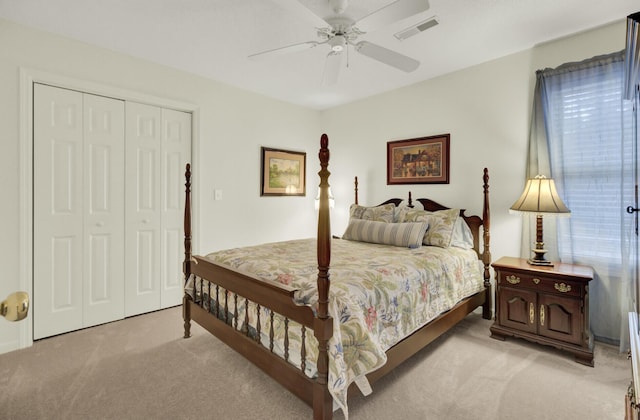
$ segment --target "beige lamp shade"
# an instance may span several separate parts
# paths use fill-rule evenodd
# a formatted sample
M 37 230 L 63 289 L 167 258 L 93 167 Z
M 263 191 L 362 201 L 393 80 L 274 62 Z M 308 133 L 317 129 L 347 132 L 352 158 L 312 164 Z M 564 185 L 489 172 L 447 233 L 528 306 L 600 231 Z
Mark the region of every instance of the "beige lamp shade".
M 570 212 L 558 194 L 553 179 L 547 178 L 543 175 L 537 175 L 536 177 L 528 180 L 521 196 L 509 209 L 515 212 L 531 212 L 539 214 L 552 214 L 558 216 L 569 216 Z
M 510 210 L 517 213 L 524 212 L 536 214 L 536 237 L 535 248 L 531 250 L 534 254 L 533 258 L 528 259 L 528 263 L 533 265 L 552 266 L 553 263 L 545 259 L 544 255 L 546 251 L 543 240 L 543 215 L 566 216 L 570 216 L 570 211 L 558 195 L 554 181 L 542 175 L 537 175 L 535 178 L 527 180 L 523 193 L 517 201 L 511 206 Z

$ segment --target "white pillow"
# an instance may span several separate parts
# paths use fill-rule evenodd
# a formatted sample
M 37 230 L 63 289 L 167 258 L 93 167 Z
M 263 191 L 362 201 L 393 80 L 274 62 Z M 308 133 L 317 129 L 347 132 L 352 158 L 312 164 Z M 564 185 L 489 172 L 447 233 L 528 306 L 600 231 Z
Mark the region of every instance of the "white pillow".
M 463 218 L 459 217 L 456 221 L 454 227 L 452 235 L 451 242 L 450 246 L 457 247 L 465 249 L 473 249 L 474 245 L 474 240 L 473 235 L 469 226 Z
M 347 228 L 342 237 L 342 239 L 365 242 L 413 248 L 419 248 L 422 244 L 423 239 L 428 226 L 427 222 L 391 223 L 357 219 L 351 219 Z

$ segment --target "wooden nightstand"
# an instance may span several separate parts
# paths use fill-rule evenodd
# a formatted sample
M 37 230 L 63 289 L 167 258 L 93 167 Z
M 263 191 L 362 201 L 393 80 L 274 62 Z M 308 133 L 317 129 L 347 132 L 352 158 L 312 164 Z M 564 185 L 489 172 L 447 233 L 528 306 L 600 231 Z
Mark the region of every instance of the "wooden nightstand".
M 492 338 L 503 340 L 508 336 L 523 338 L 538 343 L 552 346 L 573 353 L 577 362 L 590 366 L 594 366 L 593 341 L 589 326 L 588 285 L 593 278 L 593 269 L 587 266 L 557 263 L 552 267 L 529 265 L 525 259 L 504 256 L 492 264 L 496 273 L 496 315 L 494 324 L 490 328 Z

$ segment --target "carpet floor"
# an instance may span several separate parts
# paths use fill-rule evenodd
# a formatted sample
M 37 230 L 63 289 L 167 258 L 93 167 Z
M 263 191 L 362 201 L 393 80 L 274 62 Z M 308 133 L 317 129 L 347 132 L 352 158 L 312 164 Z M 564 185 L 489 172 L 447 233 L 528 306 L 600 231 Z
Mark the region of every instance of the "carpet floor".
M 312 410 L 261 371 L 194 323 L 191 338 L 182 339 L 181 309 L 176 307 L 38 341 L 32 347 L 0 355 L 0 419 L 310 419 Z M 373 386 L 373 394 L 367 397 L 355 396 L 349 400 L 349 419 L 368 419 L 446 420 L 469 419 L 543 419 L 618 420 L 624 418 L 624 397 L 631 378 L 630 361 L 615 348 L 597 342 L 595 348 L 595 368 L 575 363 L 572 355 L 514 338 L 503 342 L 490 338 L 489 329 L 491 322 L 474 313 Z M 335 412 L 334 419 L 344 419 L 343 412 Z

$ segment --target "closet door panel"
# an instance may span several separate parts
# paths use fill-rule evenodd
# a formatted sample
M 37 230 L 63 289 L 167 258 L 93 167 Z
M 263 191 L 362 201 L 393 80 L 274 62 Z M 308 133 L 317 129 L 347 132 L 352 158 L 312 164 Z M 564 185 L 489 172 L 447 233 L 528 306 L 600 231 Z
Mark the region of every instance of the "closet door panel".
M 124 314 L 124 149 L 124 101 L 84 94 L 84 142 L 85 147 L 84 160 L 85 164 L 84 177 L 85 222 L 84 271 L 85 286 L 83 299 L 84 307 L 84 326 L 90 326 L 123 318 Z
M 83 203 L 82 198 L 83 180 L 83 156 L 82 97 L 81 93 L 38 84 L 34 84 L 33 151 L 34 155 L 33 240 L 33 300 L 34 340 L 81 328 L 83 324 L 82 286 L 83 248 Z
M 184 257 L 183 243 L 184 239 L 183 219 L 184 205 L 184 195 L 183 174 L 186 163 L 190 162 L 192 125 L 191 114 L 174 110 L 162 109 L 162 122 L 163 128 L 162 137 L 163 173 L 162 198 L 162 260 L 161 275 L 162 279 L 161 302 L 161 307 L 164 308 L 181 304 L 183 293 L 183 284 L 182 261 Z
M 182 223 L 184 203 L 183 171 L 191 152 L 191 114 L 38 84 L 34 84 L 34 289 L 33 297 L 34 339 L 41 338 L 180 304 L 183 296 L 182 262 L 184 237 Z
M 160 309 L 161 269 L 161 189 L 162 185 L 161 168 L 161 108 L 136 103 L 126 102 L 126 158 L 125 217 L 126 221 L 125 240 L 125 315 L 129 316 Z

